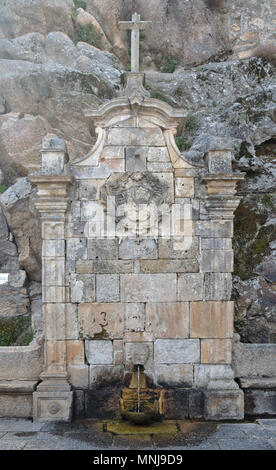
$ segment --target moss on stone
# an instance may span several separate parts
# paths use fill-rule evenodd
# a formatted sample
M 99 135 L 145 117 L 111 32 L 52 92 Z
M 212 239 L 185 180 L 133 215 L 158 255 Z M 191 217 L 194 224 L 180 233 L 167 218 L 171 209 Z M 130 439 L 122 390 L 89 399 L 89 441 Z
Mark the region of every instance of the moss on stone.
M 31 342 L 33 338 L 33 334 L 31 324 L 31 317 L 30 314 L 7 318 L 0 318 L 0 346 L 23 346 L 27 345 Z

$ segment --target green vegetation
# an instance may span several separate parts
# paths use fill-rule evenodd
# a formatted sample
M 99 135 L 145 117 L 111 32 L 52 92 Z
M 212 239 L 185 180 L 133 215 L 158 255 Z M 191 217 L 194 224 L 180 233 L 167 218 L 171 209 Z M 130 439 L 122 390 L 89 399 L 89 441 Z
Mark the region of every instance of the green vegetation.
M 180 64 L 180 62 L 177 56 L 169 56 L 166 61 L 159 64 L 159 68 L 161 72 L 166 73 L 173 73 L 175 70 L 176 66 Z
M 30 315 L 21 316 L 8 318 L 0 318 L 0 346 L 14 346 L 12 345 L 21 346 L 26 346 L 31 342 L 33 338 L 33 334 L 31 326 L 31 319 Z
M 198 125 L 198 121 L 196 115 L 191 112 L 190 112 L 187 117 L 185 125 L 185 128 L 181 136 L 175 138 L 176 145 L 177 145 L 180 151 L 181 152 L 189 150 L 192 144 L 190 140 L 194 133 Z
M 176 144 L 180 151 L 180 152 L 184 151 L 189 150 L 191 146 L 191 142 L 188 139 L 187 135 L 184 133 L 183 132 L 182 136 L 176 137 L 175 140 Z
M 2 193 L 6 191 L 7 187 L 5 184 L 1 184 L 0 187 L 0 193 Z
M 167 97 L 158 91 L 154 90 L 147 84 L 145 84 L 145 89 L 147 89 L 150 93 L 151 98 L 153 98 L 158 99 L 167 103 L 172 106 L 174 106 L 174 103 Z
M 75 24 L 74 29 L 74 38 L 75 42 L 85 42 L 89 44 L 98 48 L 100 48 L 102 44 L 102 35 L 95 30 L 94 26 L 90 23 L 91 24 L 83 25 L 83 26 Z
M 214 99 L 212 102 L 213 107 L 217 107 L 217 103 Z

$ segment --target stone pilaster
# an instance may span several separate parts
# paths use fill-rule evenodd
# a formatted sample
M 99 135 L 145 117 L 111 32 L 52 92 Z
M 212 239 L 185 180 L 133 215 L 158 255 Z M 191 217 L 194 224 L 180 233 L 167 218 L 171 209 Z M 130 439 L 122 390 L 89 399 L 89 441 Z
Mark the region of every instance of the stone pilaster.
M 33 395 L 34 401 L 34 419 L 41 421 L 70 421 L 73 397 L 73 393 L 67 379 L 66 350 L 66 313 L 68 298 L 67 288 L 65 284 L 65 217 L 68 204 L 67 193 L 67 188 L 73 177 L 62 174 L 64 167 L 65 155 L 64 141 L 53 136 L 50 140 L 43 141 L 42 158 L 42 174 L 30 177 L 31 182 L 37 185 L 38 191 L 38 199 L 35 204 L 41 216 L 42 226 L 42 291 L 44 335 L 44 370 L 40 377 L 42 381 Z

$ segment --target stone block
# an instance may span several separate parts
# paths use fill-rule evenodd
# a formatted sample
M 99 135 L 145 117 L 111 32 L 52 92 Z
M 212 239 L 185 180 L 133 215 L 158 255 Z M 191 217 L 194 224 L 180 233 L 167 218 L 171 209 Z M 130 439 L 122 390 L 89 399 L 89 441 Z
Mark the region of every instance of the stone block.
M 62 257 L 50 258 L 46 257 L 43 262 L 42 277 L 42 284 L 45 286 L 63 286 L 65 283 L 65 259 Z
M 60 391 L 52 392 L 46 391 L 48 392 L 33 392 L 33 417 L 35 421 L 40 421 L 44 422 L 51 421 L 71 421 L 72 417 L 73 392 Z
M 176 197 L 187 198 L 192 198 L 194 195 L 194 178 L 190 177 L 176 177 L 175 180 L 175 195 Z
M 171 259 L 149 260 L 140 260 L 140 273 L 176 273 L 189 272 L 189 273 L 198 271 L 198 260 L 195 258 L 189 258 L 185 259 Z
M 158 384 L 164 387 L 170 388 L 171 387 L 191 387 L 193 384 L 193 364 L 159 364 L 157 371 L 157 380 Z
M 208 152 L 207 156 L 208 168 L 210 173 L 217 174 L 227 174 L 232 173 L 232 152 L 229 150 L 216 150 L 218 151 L 213 150 Z
M 218 302 L 207 301 L 203 302 L 192 302 L 190 306 L 190 338 L 232 338 L 233 334 L 233 310 L 234 306 L 232 301 Z
M 64 222 L 47 221 L 43 221 L 42 224 L 42 239 L 55 240 L 60 239 L 64 239 Z
M 81 180 L 79 183 L 79 198 L 81 199 L 94 200 L 99 199 L 99 190 L 102 184 L 94 180 Z M 80 218 L 80 213 L 79 216 Z
M 85 351 L 87 362 L 92 365 L 96 365 L 113 364 L 113 350 L 112 341 L 106 340 L 85 340 Z
M 204 417 L 204 392 L 200 390 L 196 390 L 194 389 L 189 391 L 189 418 L 192 419 L 199 419 Z
M 114 340 L 113 343 L 114 362 L 114 364 L 123 364 L 125 355 L 124 352 L 124 341 L 122 340 Z
M 170 159 L 168 151 L 166 147 L 149 147 L 147 150 L 147 158 L 148 162 L 170 162 Z
M 200 236 L 206 238 L 233 238 L 233 221 L 227 220 L 199 220 L 194 222 L 194 232 L 195 236 Z
M 65 241 L 63 240 L 49 240 L 47 239 L 42 241 L 42 256 L 45 257 L 51 257 L 53 258 L 58 257 L 64 257 L 65 255 Z
M 96 274 L 96 298 L 97 302 L 120 302 L 119 275 L 115 274 Z M 124 276 L 132 276 L 126 274 Z
M 124 341 L 127 342 L 131 342 L 135 343 L 142 342 L 153 342 L 154 340 L 154 336 L 152 333 L 143 331 L 139 332 L 127 332 L 127 330 L 124 334 Z
M 157 339 L 154 344 L 154 359 L 156 363 L 165 364 L 176 363 L 174 364 L 189 363 L 196 363 L 200 362 L 200 344 L 199 340 L 195 339 Z
M 77 307 L 76 305 L 69 303 L 48 303 L 43 305 L 43 316 L 44 330 L 46 338 L 51 341 L 58 340 L 74 340 L 78 339 Z
M 177 283 L 176 274 L 121 274 L 121 298 L 123 302 L 165 302 L 176 301 L 176 285 Z
M 233 346 L 233 365 L 236 377 L 274 377 L 276 376 L 276 344 L 246 344 L 234 341 Z
M 43 362 L 44 362 L 42 345 L 34 344 L 29 346 L 9 346 L 0 348 L 0 380 L 15 380 L 19 381 L 26 380 L 38 380 L 38 378 L 43 369 Z
M 202 238 L 201 241 L 201 246 L 202 250 L 231 250 L 232 248 L 232 239 L 230 238 Z
M 193 237 L 191 241 L 191 245 L 186 250 L 180 249 L 176 249 L 178 244 L 174 243 L 178 240 L 172 237 L 173 238 L 159 238 L 158 243 L 159 241 L 159 258 L 170 259 L 180 259 L 191 260 L 191 263 L 197 263 L 197 259 L 199 250 L 199 242 L 197 237 Z
M 80 304 L 78 308 L 79 331 L 85 339 L 98 338 L 96 339 L 111 338 L 119 338 L 123 337 L 124 329 L 124 320 L 125 308 L 124 304 L 118 303 L 93 303 L 87 304 Z
M 143 239 L 139 240 L 139 239 L 124 238 L 121 242 L 119 246 L 119 258 L 124 259 L 155 259 L 158 257 L 157 252 L 157 244 L 155 240 L 150 238 Z
M 70 341 L 66 341 L 66 358 L 68 363 L 73 364 L 79 364 L 83 365 L 85 363 L 84 354 L 84 342 L 81 340 L 68 340 Z
M 177 388 L 165 391 L 163 398 L 163 412 L 167 419 L 183 419 L 188 418 L 189 414 L 189 396 L 190 390 L 185 389 L 181 388 Z
M 204 275 L 201 273 L 186 273 L 184 274 L 182 273 L 178 275 L 178 300 L 182 301 L 186 301 L 203 300 L 203 285 Z
M 107 145 L 115 145 L 138 146 L 164 146 L 165 142 L 164 137 L 162 131 L 158 128 L 120 128 L 111 128 L 108 133 L 107 140 Z
M 276 390 L 267 391 L 269 390 L 246 390 L 244 398 L 245 400 L 245 415 L 250 416 L 276 416 Z
M 75 388 L 82 389 L 88 389 L 88 380 L 89 366 L 88 366 L 84 364 L 68 364 L 67 367 L 69 377 L 69 381 L 71 385 Z
M 205 339 L 201 341 L 201 364 L 230 364 L 232 361 L 232 340 L 228 339 Z
M 70 302 L 71 300 L 70 296 L 70 292 L 68 288 L 64 286 L 60 287 L 52 286 L 48 286 L 46 287 L 42 287 L 42 298 L 43 302 L 48 303 L 52 303 L 56 302 L 57 303 L 62 302 L 60 303 Z
M 147 148 L 141 147 L 127 147 L 126 150 L 126 171 L 134 172 L 137 171 L 146 171 L 146 166 Z
M 90 302 L 95 302 L 95 275 L 91 274 L 71 274 L 71 302 L 75 303 Z
M 243 393 L 240 389 L 235 391 L 209 391 L 204 393 L 205 397 L 205 405 L 204 416 L 206 420 L 234 420 L 236 421 L 243 420 L 244 416 L 244 398 Z
M 201 268 L 202 272 L 232 272 L 233 270 L 233 250 L 202 250 L 201 255 Z
M 120 388 L 115 389 L 113 386 L 111 389 L 89 390 L 85 395 L 85 412 L 86 418 L 93 418 L 102 420 L 107 419 L 117 418 L 118 414 L 118 405 L 121 394 Z M 112 441 L 110 441 L 110 446 L 112 445 Z
M 109 387 L 115 388 L 123 383 L 124 373 L 124 365 L 91 365 L 89 368 L 89 387 L 91 390 L 100 388 Z
M 0 416 L 1 418 L 5 417 L 10 418 L 32 418 L 33 414 L 33 398 L 32 393 L 0 393 Z
M 134 332 L 144 331 L 145 325 L 145 307 L 143 303 L 126 303 L 125 306 L 125 331 L 129 331 Z
M 73 409 L 73 420 L 80 420 L 85 419 L 85 392 L 82 390 L 74 390 Z
M 147 165 L 147 170 L 153 172 L 173 172 L 173 168 L 171 163 L 169 162 L 148 162 Z
M 101 154 L 101 160 L 112 159 L 124 159 L 124 146 L 105 146 Z
M 81 260 L 76 263 L 76 272 L 80 274 L 87 274 L 94 273 L 109 274 L 132 273 L 134 269 L 134 265 L 133 261 L 129 260 L 91 260 L 81 261 Z
M 172 303 L 146 303 L 146 330 L 152 332 L 156 338 L 187 338 L 189 335 L 189 307 L 188 303 L 182 302 L 176 302 Z
M 88 239 L 87 258 L 90 259 L 94 259 L 107 260 L 118 259 L 118 243 L 117 239 L 99 238 Z
M 70 260 L 75 260 L 86 259 L 87 257 L 86 239 L 84 238 L 73 238 L 71 239 L 67 239 L 66 243 L 67 251 L 67 259 Z
M 164 202 L 165 203 L 173 203 L 174 201 L 174 178 L 172 173 L 168 172 L 152 172 L 152 176 L 157 179 L 160 183 L 160 185 L 165 185 L 167 192 L 163 194 Z
M 204 281 L 205 295 L 204 294 L 205 300 L 230 300 L 232 292 L 232 277 L 231 273 L 206 273 L 204 277 L 205 283 Z
M 219 365 L 195 364 L 194 369 L 194 384 L 196 388 L 203 388 L 201 389 L 207 388 L 211 381 L 220 380 L 233 380 L 234 375 L 232 369 L 230 365 Z

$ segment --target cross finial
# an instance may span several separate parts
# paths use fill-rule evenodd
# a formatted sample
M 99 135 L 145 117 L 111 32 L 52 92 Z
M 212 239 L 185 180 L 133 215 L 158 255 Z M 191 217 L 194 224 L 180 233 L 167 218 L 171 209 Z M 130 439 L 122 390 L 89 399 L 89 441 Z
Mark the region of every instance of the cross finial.
M 139 43 L 140 29 L 146 29 L 151 23 L 151 21 L 141 21 L 139 14 L 135 13 L 132 16 L 132 21 L 120 21 L 119 24 L 121 29 L 131 29 L 131 72 L 139 72 Z

